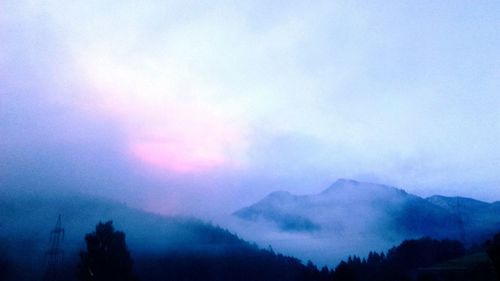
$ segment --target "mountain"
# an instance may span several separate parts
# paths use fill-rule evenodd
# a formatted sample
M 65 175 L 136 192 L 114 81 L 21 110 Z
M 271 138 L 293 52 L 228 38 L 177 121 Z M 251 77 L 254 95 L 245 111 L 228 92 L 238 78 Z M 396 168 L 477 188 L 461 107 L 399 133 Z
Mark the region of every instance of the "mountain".
M 461 239 L 467 242 L 472 242 L 485 240 L 491 236 L 491 234 L 500 230 L 500 202 L 488 203 L 469 198 L 459 197 L 450 197 L 435 195 L 430 197 L 426 198 L 427 201 L 445 210 L 449 213 L 460 218 L 459 222 L 459 226 L 461 230 Z
M 233 213 L 239 219 L 257 227 L 267 226 L 266 231 L 274 233 L 271 239 L 246 237 L 263 243 L 280 244 L 279 251 L 320 262 L 331 262 L 333 258 L 327 259 L 316 253 L 331 252 L 330 257 L 344 253 L 346 248 L 354 249 L 354 254 L 364 255 L 369 248 L 378 248 L 382 250 L 405 239 L 423 237 L 462 239 L 465 235 L 470 240 L 489 236 L 500 229 L 500 204 L 496 203 L 491 204 L 467 198 L 452 198 L 441 196 L 435 196 L 425 199 L 394 187 L 345 179 L 339 179 L 320 194 L 304 195 L 294 195 L 285 191 L 274 192 L 258 202 Z M 292 248 L 286 244 L 301 245 L 306 240 L 308 245 Z M 285 239 L 287 243 L 280 243 L 280 239 Z M 455 208 L 458 201 L 460 208 Z

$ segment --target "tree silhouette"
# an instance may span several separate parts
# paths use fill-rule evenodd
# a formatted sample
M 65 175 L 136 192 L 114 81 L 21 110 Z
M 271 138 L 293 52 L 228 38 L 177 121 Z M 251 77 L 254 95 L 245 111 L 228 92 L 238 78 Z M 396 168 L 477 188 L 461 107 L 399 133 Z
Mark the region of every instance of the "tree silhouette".
M 0 257 L 0 280 L 6 280 L 9 275 L 9 262 L 5 259 L 6 258 Z
M 8 251 L 4 248 L 5 246 L 3 243 L 3 241 L 0 241 L 0 280 L 7 280 L 9 276 L 10 270 L 11 265 L 8 259 L 7 252 Z
M 97 224 L 95 232 L 90 233 L 85 236 L 85 240 L 87 245 L 87 251 L 80 252 L 80 262 L 77 274 L 79 280 L 86 281 L 109 281 L 113 280 L 120 281 L 126 281 L 137 280 L 133 274 L 133 263 L 125 242 L 125 234 L 120 231 L 115 231 L 111 221 L 104 223 L 100 222 Z
M 334 280 L 343 281 L 353 281 L 357 280 L 355 271 L 352 264 L 347 263 L 349 262 L 341 261 L 339 265 L 335 268 L 334 276 Z
M 500 232 L 494 236 L 492 240 L 487 241 L 486 245 L 487 247 L 487 252 L 491 260 L 493 261 L 498 280 L 500 280 Z

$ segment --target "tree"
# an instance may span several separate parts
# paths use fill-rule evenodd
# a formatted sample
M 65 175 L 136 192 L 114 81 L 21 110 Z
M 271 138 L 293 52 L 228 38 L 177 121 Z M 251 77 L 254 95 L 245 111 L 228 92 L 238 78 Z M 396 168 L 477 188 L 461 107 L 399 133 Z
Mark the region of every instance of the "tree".
M 9 273 L 10 266 L 9 262 L 4 257 L 0 257 L 0 280 L 6 280 L 9 275 L 10 271 Z
M 0 280 L 5 280 L 9 279 L 11 271 L 11 264 L 8 259 L 7 252 L 8 251 L 4 248 L 5 246 L 3 242 L 2 240 L 0 244 Z
M 80 252 L 80 263 L 78 267 L 78 279 L 84 281 L 109 281 L 113 280 L 120 281 L 128 281 L 137 280 L 133 273 L 133 263 L 125 242 L 125 234 L 120 231 L 115 231 L 111 221 L 104 223 L 100 222 L 97 224 L 95 232 L 90 233 L 85 236 L 87 251 Z
M 335 268 L 334 276 L 334 280 L 343 281 L 353 281 L 357 280 L 356 273 L 352 265 L 352 262 L 351 264 L 344 262 L 346 261 L 341 261 L 339 265 Z
M 497 275 L 498 280 L 500 280 L 500 232 L 494 236 L 492 240 L 487 241 L 486 245 L 487 249 L 487 252 L 491 260 L 493 261 Z

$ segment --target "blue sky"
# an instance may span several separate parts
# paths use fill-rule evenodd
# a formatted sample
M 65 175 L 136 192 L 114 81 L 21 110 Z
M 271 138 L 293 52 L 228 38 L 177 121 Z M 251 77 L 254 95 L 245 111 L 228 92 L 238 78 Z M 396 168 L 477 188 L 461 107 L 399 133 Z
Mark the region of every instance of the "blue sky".
M 11 1 L 0 3 L 0 147 L 0 184 L 31 188 L 36 185 L 53 186 L 111 197 L 159 212 L 175 212 L 208 195 L 214 198 L 203 209 L 222 204 L 229 209 L 252 201 L 273 190 L 284 189 L 299 193 L 318 192 L 339 177 L 396 185 L 423 196 L 436 193 L 470 196 L 489 201 L 500 200 L 500 147 L 500 52 L 500 3 L 494 1 L 272 1 Z

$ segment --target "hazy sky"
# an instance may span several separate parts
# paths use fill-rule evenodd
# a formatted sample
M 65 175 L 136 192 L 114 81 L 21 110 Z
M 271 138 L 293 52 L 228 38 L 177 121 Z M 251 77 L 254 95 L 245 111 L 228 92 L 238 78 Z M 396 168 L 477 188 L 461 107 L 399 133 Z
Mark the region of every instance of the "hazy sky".
M 285 189 L 297 193 L 319 192 L 339 177 L 396 185 L 423 196 L 436 193 L 469 196 L 489 201 L 500 200 L 500 1 L 281 1 L 41 1 L 5 0 L 0 2 L 0 186 L 26 189 L 73 190 L 115 198 L 146 209 L 165 213 L 230 211 L 252 202 L 274 189 Z

